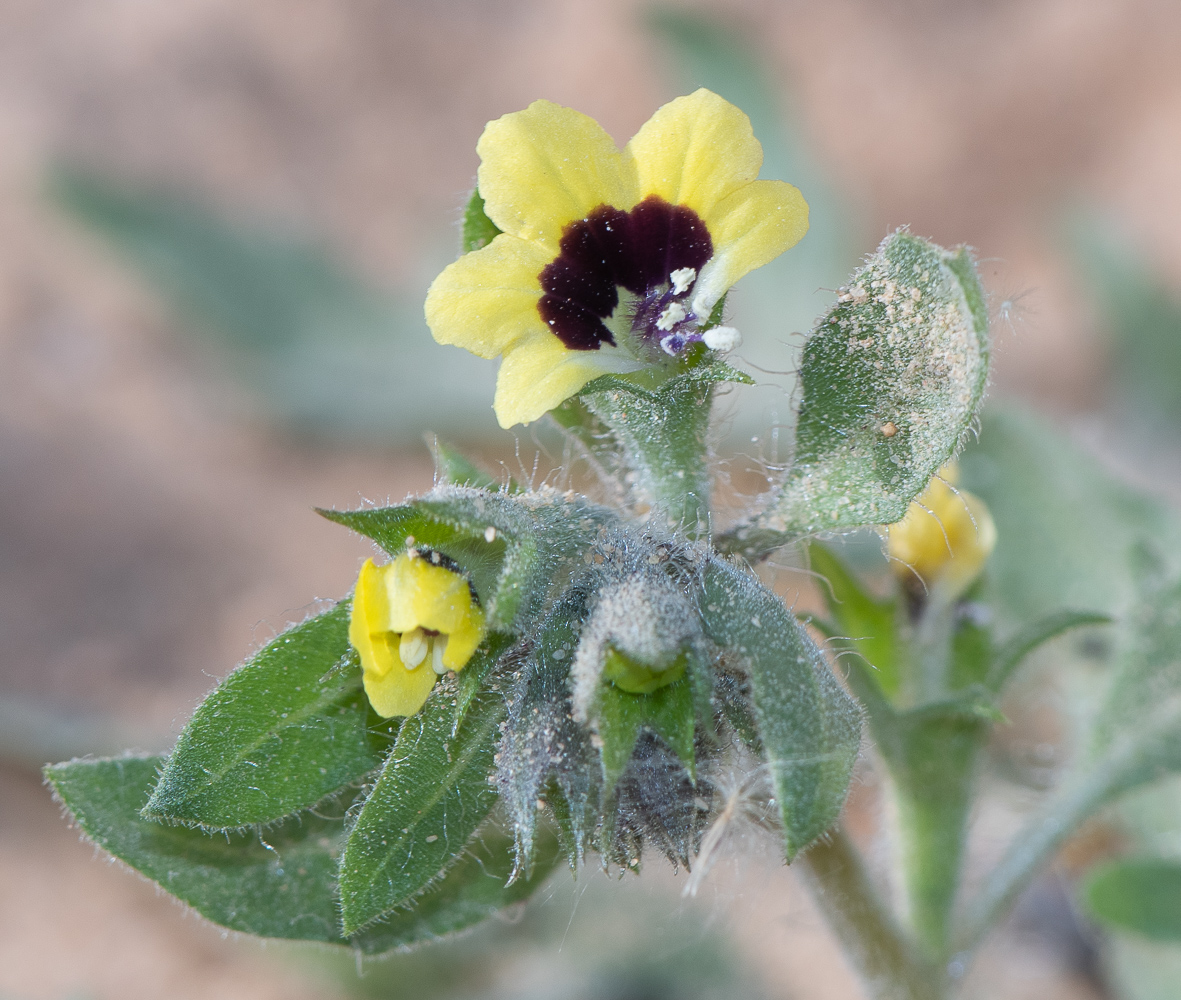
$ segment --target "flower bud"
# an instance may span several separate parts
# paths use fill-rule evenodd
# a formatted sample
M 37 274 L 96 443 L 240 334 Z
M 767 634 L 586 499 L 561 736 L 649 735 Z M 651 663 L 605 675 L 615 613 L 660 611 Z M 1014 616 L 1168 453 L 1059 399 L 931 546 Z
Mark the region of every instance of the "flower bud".
M 634 694 L 647 694 L 674 683 L 684 675 L 689 649 L 701 638 L 697 612 L 687 595 L 665 573 L 640 571 L 602 588 L 594 609 L 584 629 L 572 668 L 575 715 L 584 720 L 589 714 L 600 679 L 606 679 L 622 690 Z
M 385 717 L 413 715 L 421 708 L 439 676 L 449 670 L 460 671 L 471 658 L 484 636 L 484 617 L 465 576 L 443 565 L 440 557 L 409 550 L 381 568 L 368 559 L 361 569 L 353 599 L 349 636 L 361 659 L 365 691 L 375 711 Z
M 982 500 L 967 491 L 953 489 L 957 470 L 949 466 L 929 482 L 927 489 L 910 506 L 902 520 L 886 527 L 888 552 L 895 574 L 907 585 L 920 581 L 931 591 L 950 601 L 959 597 L 979 576 L 996 542 L 996 528 L 987 507 Z

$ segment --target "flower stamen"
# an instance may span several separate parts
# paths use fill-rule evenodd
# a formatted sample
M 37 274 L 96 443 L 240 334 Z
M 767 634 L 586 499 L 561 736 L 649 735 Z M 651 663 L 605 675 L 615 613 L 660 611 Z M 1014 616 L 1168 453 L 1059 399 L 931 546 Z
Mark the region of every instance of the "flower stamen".
M 656 325 L 657 329 L 664 331 L 671 331 L 686 318 L 687 313 L 683 306 L 677 302 L 671 302 L 664 310 L 657 319 Z
M 672 271 L 669 276 L 671 281 L 673 294 L 678 296 L 684 294 L 691 286 L 696 279 L 697 273 L 696 269 L 691 267 L 683 267 Z

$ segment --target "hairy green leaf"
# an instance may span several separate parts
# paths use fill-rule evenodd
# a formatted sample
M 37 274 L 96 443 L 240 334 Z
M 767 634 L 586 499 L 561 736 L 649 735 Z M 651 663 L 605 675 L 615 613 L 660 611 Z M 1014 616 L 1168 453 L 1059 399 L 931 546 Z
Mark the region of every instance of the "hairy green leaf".
M 724 538 L 723 547 L 752 557 L 766 554 L 777 546 L 815 533 L 896 522 L 958 448 L 976 416 L 988 372 L 988 320 L 974 266 L 966 248 L 949 251 L 902 231 L 891 234 L 842 291 L 837 304 L 806 341 L 800 372 L 802 395 L 797 424 L 794 463 L 782 486 L 774 490 L 765 510 Z
M 200 706 L 181 735 L 145 808 L 145 817 L 225 829 L 272 822 L 316 804 L 325 797 L 377 768 L 397 729 L 371 713 L 361 685 L 361 670 L 348 644 L 349 600 L 342 601 L 330 610 L 284 632 L 226 678 Z
M 843 691 L 825 662 L 823 655 L 778 597 L 763 587 L 752 574 L 716 559 L 707 566 L 702 604 L 706 632 L 716 644 L 735 650 L 746 661 L 757 726 L 774 783 L 784 825 L 788 860 L 827 830 L 836 820 L 845 799 L 852 770 L 860 745 L 861 715 L 854 701 Z
M 509 628 L 516 618 L 536 614 L 553 580 L 575 568 L 599 525 L 616 517 L 605 509 L 549 491 L 509 494 L 458 486 L 441 486 L 405 505 L 349 511 L 319 511 L 323 516 L 370 538 L 393 556 L 403 552 L 411 537 L 416 545 L 436 550 L 454 560 L 469 573 L 490 625 Z
M 1091 915 L 1111 928 L 1133 932 L 1154 940 L 1181 942 L 1181 860 L 1158 857 L 1140 857 L 1120 860 L 1103 866 L 1088 877 L 1082 891 L 1082 897 Z
M 456 697 L 440 682 L 420 713 L 406 720 L 376 784 L 362 807 L 345 845 L 340 872 L 341 904 L 345 933 L 354 933 L 413 899 L 438 880 L 458 860 L 465 845 L 487 817 L 498 796 L 489 781 L 499 726 L 505 716 L 505 703 L 500 693 L 485 690 L 471 702 L 461 723 L 456 728 Z
M 486 214 L 484 201 L 478 189 L 474 189 L 464 210 L 462 222 L 461 252 L 465 254 L 482 248 L 490 243 L 501 231 Z
M 448 443 L 435 439 L 433 443 L 433 450 L 437 478 L 444 483 L 459 486 L 466 486 L 496 492 L 502 489 L 503 483 L 481 469 L 463 453 Z M 519 487 L 510 477 L 507 482 L 507 492 L 520 492 Z
M 378 954 L 433 940 L 464 929 L 531 895 L 550 873 L 560 857 L 552 837 L 539 846 L 532 876 L 505 887 L 511 867 L 510 839 L 494 831 L 475 840 L 444 879 L 417 900 L 413 909 L 398 912 L 366 932 L 347 939 L 341 934 L 336 885 L 337 861 L 344 836 L 343 808 L 334 818 L 310 815 L 290 820 L 263 833 L 207 834 L 197 829 L 164 825 L 144 819 L 140 811 L 165 760 L 160 757 L 127 757 L 103 760 L 82 760 L 46 767 L 46 778 L 85 835 L 96 845 L 149 878 L 212 921 L 233 930 L 262 936 L 349 945 L 365 954 Z

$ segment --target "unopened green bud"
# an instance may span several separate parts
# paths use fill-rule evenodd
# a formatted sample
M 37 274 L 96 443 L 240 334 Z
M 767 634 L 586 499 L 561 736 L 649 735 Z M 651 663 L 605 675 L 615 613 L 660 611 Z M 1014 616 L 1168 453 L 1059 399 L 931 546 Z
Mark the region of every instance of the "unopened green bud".
M 581 637 L 572 668 L 575 716 L 585 721 L 590 715 L 600 681 L 604 678 L 629 693 L 647 694 L 673 683 L 684 675 L 688 650 L 701 641 L 699 617 L 695 606 L 679 584 L 660 569 L 640 570 L 603 587 Z

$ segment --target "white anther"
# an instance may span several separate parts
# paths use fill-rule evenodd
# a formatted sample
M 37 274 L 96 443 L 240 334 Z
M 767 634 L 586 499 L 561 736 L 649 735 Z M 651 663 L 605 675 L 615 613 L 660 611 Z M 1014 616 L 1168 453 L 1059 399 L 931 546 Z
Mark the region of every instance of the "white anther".
M 733 350 L 741 344 L 742 338 L 738 330 L 729 326 L 717 326 L 704 332 L 702 336 L 703 341 L 709 349 L 721 352 L 727 352 Z
M 448 642 L 448 635 L 441 634 L 433 638 L 431 663 L 432 668 L 437 675 L 443 675 L 448 669 L 443 663 L 443 658 Z
M 402 634 L 399 645 L 399 656 L 404 666 L 408 669 L 414 669 L 420 665 L 427 656 L 429 649 L 428 640 L 420 627 Z
M 689 267 L 684 267 L 671 272 L 669 277 L 672 284 L 672 290 L 674 294 L 679 295 L 683 293 L 691 286 L 697 275 L 696 269 Z
M 491 543 L 496 539 L 497 533 L 496 528 L 490 525 L 486 527 L 484 534 L 486 542 Z
M 659 317 L 656 324 L 657 329 L 664 331 L 670 331 L 685 319 L 687 314 L 683 306 L 678 303 L 674 302 L 668 305 Z

